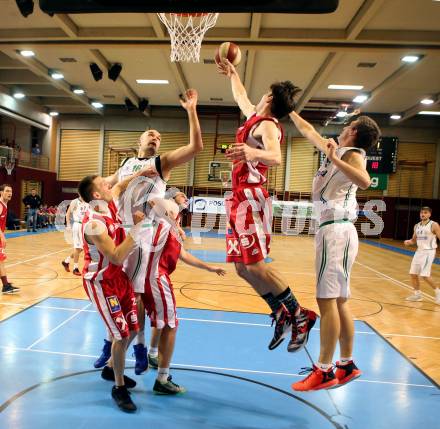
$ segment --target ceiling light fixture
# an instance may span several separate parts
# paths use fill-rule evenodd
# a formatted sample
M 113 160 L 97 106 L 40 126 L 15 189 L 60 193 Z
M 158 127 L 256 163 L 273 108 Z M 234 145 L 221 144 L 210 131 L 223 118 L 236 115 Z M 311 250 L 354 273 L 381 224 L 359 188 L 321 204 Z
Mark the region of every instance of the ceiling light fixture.
M 22 50 L 20 51 L 19 51 L 22 56 L 27 57 L 31 57 L 35 56 L 35 53 L 33 51 L 29 50 Z
M 103 104 L 100 102 L 96 101 L 92 101 L 91 104 L 94 107 L 100 109 L 98 108 L 103 108 Z
M 353 99 L 353 102 L 361 104 L 362 103 L 363 103 L 369 98 L 368 95 L 364 94 L 361 94 L 357 96 Z
M 401 119 L 402 116 L 399 114 L 391 114 L 390 117 L 390 119 L 394 120 L 398 120 Z
M 75 94 L 81 95 L 85 93 L 84 89 L 80 88 L 74 88 L 73 91 Z
M 338 111 L 336 115 L 336 117 L 340 118 L 344 118 L 349 114 L 345 111 Z
M 434 116 L 440 115 L 440 111 L 421 111 L 417 114 L 422 115 L 436 115 Z
M 426 99 L 421 100 L 421 104 L 428 105 L 430 105 L 434 103 L 434 100 L 429 98 L 424 98 Z
M 13 97 L 17 99 L 21 99 L 25 98 L 25 94 L 21 92 L 15 92 L 13 95 Z
M 169 84 L 169 82 L 168 80 L 160 79 L 136 79 L 136 82 L 139 84 Z
M 417 62 L 420 58 L 420 56 L 412 55 L 405 55 L 401 60 L 402 62 L 409 63 L 413 63 Z
M 334 84 L 330 84 L 329 86 L 328 84 L 328 89 L 339 90 L 361 90 L 365 87 L 361 85 L 344 85 Z
M 51 71 L 50 74 L 51 77 L 56 80 L 59 80 L 64 78 L 64 75 L 61 73 L 57 71 Z
M 49 111 L 49 115 L 53 117 L 58 116 L 59 114 L 59 112 L 53 111 L 51 111 L 50 113 Z

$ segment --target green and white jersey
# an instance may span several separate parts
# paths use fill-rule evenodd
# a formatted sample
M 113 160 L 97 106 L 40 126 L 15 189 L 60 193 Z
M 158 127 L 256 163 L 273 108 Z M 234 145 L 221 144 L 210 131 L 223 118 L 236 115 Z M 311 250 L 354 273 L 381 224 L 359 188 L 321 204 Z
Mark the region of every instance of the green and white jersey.
M 71 203 L 71 211 L 73 222 L 80 223 L 82 223 L 85 214 L 89 208 L 89 204 L 83 201 L 78 198 L 75 198 Z
M 118 171 L 118 182 L 134 174 L 147 166 L 153 166 L 158 175 L 152 178 L 140 177 L 135 179 L 128 187 L 116 203 L 119 213 L 125 225 L 132 225 L 132 213 L 138 210 L 146 213 L 146 221 L 150 220 L 151 214 L 147 202 L 153 198 L 164 198 L 166 189 L 166 183 L 162 176 L 160 156 L 148 158 L 139 158 L 135 157 L 129 158 L 123 161 Z
M 353 221 L 357 218 L 357 207 L 356 192 L 358 188 L 354 183 L 327 158 L 326 158 L 314 177 L 312 189 L 312 197 L 314 204 L 314 212 L 319 223 L 345 219 Z M 338 158 L 342 158 L 345 153 L 352 150 L 360 152 L 364 158 L 366 163 L 366 154 L 363 149 L 352 147 L 344 147 L 336 149 L 336 154 Z
M 416 235 L 417 243 L 417 250 L 432 250 L 437 248 L 437 237 L 432 231 L 433 222 L 431 220 L 424 225 L 420 222 L 414 226 L 414 230 Z

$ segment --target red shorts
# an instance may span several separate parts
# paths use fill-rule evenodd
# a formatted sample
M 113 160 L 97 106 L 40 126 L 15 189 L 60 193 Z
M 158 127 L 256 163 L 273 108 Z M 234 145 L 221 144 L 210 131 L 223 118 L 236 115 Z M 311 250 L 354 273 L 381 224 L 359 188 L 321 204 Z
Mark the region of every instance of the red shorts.
M 130 331 L 138 331 L 138 322 L 136 301 L 132 286 L 126 274 L 124 273 L 110 280 L 100 279 L 91 280 L 83 279 L 83 285 L 87 294 L 101 316 L 109 331 L 115 339 L 119 340 L 129 336 Z
M 5 248 L 0 245 L 0 262 L 4 262 L 7 258 L 7 256 L 5 252 Z
M 233 190 L 232 196 L 225 201 L 227 215 L 230 226 L 226 235 L 227 262 L 240 262 L 247 265 L 255 263 L 265 259 L 269 253 L 272 222 L 272 202 L 266 190 L 258 185 L 254 187 L 244 187 Z
M 174 292 L 170 277 L 165 273 L 160 273 L 157 278 L 151 278 L 145 282 L 145 292 L 141 296 L 147 313 L 150 319 L 151 326 L 156 328 L 161 329 L 168 325 L 171 328 L 177 328 L 178 322 Z

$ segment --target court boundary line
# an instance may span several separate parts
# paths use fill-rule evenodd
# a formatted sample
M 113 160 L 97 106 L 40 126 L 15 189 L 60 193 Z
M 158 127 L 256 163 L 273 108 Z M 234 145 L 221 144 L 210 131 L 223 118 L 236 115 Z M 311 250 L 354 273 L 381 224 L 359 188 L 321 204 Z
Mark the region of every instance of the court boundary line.
M 358 261 L 355 261 L 355 264 L 357 264 L 379 275 L 404 289 L 409 290 L 414 290 L 412 287 L 384 273 L 373 268 Z M 428 300 L 434 303 L 435 305 L 435 298 L 430 295 L 422 291 L 421 290 L 422 295 Z
M 219 320 L 200 319 L 196 318 L 179 317 L 179 320 L 206 323 L 233 325 L 238 325 L 271 328 L 270 324 L 243 322 Z M 24 310 L 31 307 L 43 309 L 73 312 L 94 313 L 99 313 L 95 310 L 89 310 L 84 308 L 80 309 L 74 308 L 39 305 L 39 303 L 34 304 L 30 307 L 26 307 L 24 304 L 12 303 L 0 303 L 0 305 L 11 306 L 18 306 L 23 307 Z M 411 335 L 409 334 L 384 333 L 380 336 L 389 337 L 399 337 L 420 339 L 429 340 L 440 340 L 440 337 Z M 355 334 L 370 335 L 375 335 L 375 331 L 372 332 L 355 330 Z M 320 328 L 312 328 L 313 331 L 320 331 Z M 368 323 L 362 320 L 357 320 L 362 323 Z M 69 298 L 56 298 L 59 299 L 71 299 Z M 22 312 L 18 312 L 13 315 L 17 315 Z M 205 309 L 193 309 L 196 310 L 203 310 Z M 50 299 L 50 297 L 43 300 Z M 204 310 L 207 311 L 213 311 L 211 310 Z
M 238 372 L 268 375 L 273 375 L 302 378 L 304 375 L 293 373 L 277 372 L 254 370 L 249 369 L 233 368 L 199 365 L 171 363 L 171 369 L 187 368 L 215 370 L 222 371 Z M 61 352 L 49 350 L 41 349 L 19 347 L 5 346 L 0 345 L 0 349 L 13 351 L 30 352 L 55 355 L 75 357 L 80 358 L 94 359 L 100 356 L 98 356 L 81 354 L 77 353 Z M 378 384 L 393 385 L 405 387 L 409 387 L 432 388 L 436 389 L 440 388 L 434 382 L 432 385 L 424 384 L 408 383 L 387 381 L 375 380 L 367 380 L 361 378 L 353 381 L 359 383 L 367 383 Z M 127 362 L 135 362 L 135 359 L 126 359 Z
M 67 250 L 71 249 L 71 247 L 67 247 L 57 251 L 35 257 L 21 261 L 6 265 L 5 264 L 5 268 L 9 268 L 14 266 L 22 264 L 35 260 L 43 258 L 59 253 L 63 252 Z
M 425 376 L 436 388 L 440 390 L 440 384 L 435 381 L 432 377 L 427 374 L 411 360 L 405 355 L 395 346 L 386 338 L 381 334 L 372 326 L 367 322 L 365 322 L 370 328 L 371 329 L 380 337 L 394 350 L 400 355 L 409 363 L 421 374 Z

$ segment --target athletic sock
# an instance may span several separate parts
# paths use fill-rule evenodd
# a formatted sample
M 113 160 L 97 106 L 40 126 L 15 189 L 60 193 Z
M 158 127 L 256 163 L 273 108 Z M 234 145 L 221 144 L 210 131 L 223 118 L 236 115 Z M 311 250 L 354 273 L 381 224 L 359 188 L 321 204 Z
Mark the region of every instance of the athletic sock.
M 279 303 L 284 305 L 290 314 L 291 316 L 295 316 L 299 314 L 300 308 L 300 307 L 295 297 L 289 287 L 286 290 L 276 297 L 275 298 Z
M 158 347 L 152 347 L 150 346 L 148 353 L 151 357 L 157 357 L 158 355 Z
M 80 269 L 78 267 L 78 264 L 76 263 L 74 263 L 74 268 L 73 266 L 74 270 L 76 269 Z
M 167 382 L 169 375 L 169 367 L 167 368 L 158 368 L 158 372 L 157 379 L 159 382 L 163 383 Z
M 1 276 L 1 280 L 3 285 L 4 286 L 8 284 L 7 276 Z
M 273 313 L 276 313 L 278 310 L 280 306 L 280 303 L 278 299 L 274 297 L 274 295 L 270 292 L 266 294 L 261 296 L 264 299 L 271 309 Z
M 352 357 L 344 358 L 346 357 L 341 357 L 339 363 L 340 366 L 343 366 L 348 364 L 353 361 L 353 358 Z
M 315 364 L 321 371 L 326 372 L 327 372 L 332 369 L 333 365 L 334 364 L 324 364 L 319 362 Z
M 113 337 L 109 330 L 107 330 L 107 338 L 106 336 L 107 341 L 111 342 L 113 341 Z
M 136 344 L 141 344 L 145 346 L 145 331 L 143 330 L 139 330 L 136 336 Z
M 66 259 L 64 261 L 65 263 L 70 264 L 70 256 L 66 257 Z

